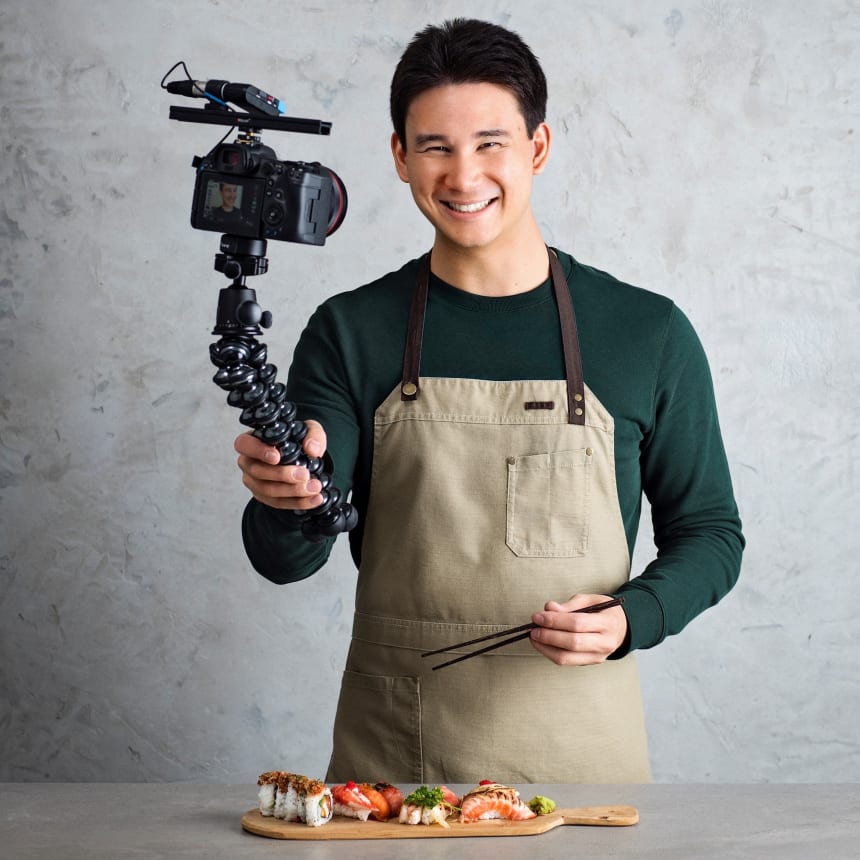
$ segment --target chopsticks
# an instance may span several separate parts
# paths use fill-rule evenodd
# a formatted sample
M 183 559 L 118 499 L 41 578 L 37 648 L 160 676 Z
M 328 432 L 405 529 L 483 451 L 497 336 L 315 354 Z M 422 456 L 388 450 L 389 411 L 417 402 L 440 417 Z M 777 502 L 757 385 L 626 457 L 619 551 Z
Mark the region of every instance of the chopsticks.
M 462 642 L 457 643 L 422 653 L 421 657 L 427 657 L 469 646 L 511 634 L 517 634 L 466 654 L 457 657 L 432 667 L 433 671 L 444 668 L 515 642 L 528 638 L 531 630 L 539 626 L 531 621 L 530 623 L 510 628 Z M 624 603 L 624 597 L 619 597 L 571 611 L 578 613 L 595 613 Z

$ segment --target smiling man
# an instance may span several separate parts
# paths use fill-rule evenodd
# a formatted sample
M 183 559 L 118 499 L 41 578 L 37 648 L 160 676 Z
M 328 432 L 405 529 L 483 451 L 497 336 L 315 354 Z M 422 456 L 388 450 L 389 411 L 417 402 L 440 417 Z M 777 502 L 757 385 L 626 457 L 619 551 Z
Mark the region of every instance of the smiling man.
M 358 573 L 352 642 L 342 680 L 328 780 L 407 782 L 639 782 L 651 777 L 634 651 L 655 646 L 724 596 L 738 578 L 743 542 L 704 352 L 687 318 L 666 298 L 626 284 L 545 244 L 532 208 L 531 187 L 550 155 L 546 81 L 536 57 L 516 34 L 485 21 L 457 20 L 419 32 L 401 57 L 391 85 L 394 166 L 434 231 L 431 251 L 379 280 L 326 301 L 310 320 L 294 355 L 287 391 L 310 428 L 303 447 L 309 456 L 329 456 L 336 486 L 349 491 L 362 519 L 349 538 Z M 321 486 L 302 466 L 280 466 L 278 453 L 248 434 L 235 442 L 244 482 L 252 494 L 242 523 L 246 549 L 256 570 L 276 584 L 309 577 L 325 563 L 332 545 L 304 542 L 289 511 L 319 506 Z M 537 624 L 528 640 L 434 673 L 420 653 L 530 620 Z M 657 557 L 641 571 L 630 571 L 643 491 L 651 502 Z M 624 604 L 589 614 L 572 611 L 620 597 Z
M 432 270 L 443 280 L 468 291 L 486 295 L 503 295 L 521 292 L 544 281 L 548 272 L 545 246 L 531 207 L 532 178 L 544 169 L 550 150 L 550 130 L 544 121 L 529 130 L 516 97 L 507 87 L 491 83 L 450 83 L 424 91 L 410 102 L 403 131 L 392 134 L 392 150 L 399 177 L 409 184 L 417 206 L 436 229 Z

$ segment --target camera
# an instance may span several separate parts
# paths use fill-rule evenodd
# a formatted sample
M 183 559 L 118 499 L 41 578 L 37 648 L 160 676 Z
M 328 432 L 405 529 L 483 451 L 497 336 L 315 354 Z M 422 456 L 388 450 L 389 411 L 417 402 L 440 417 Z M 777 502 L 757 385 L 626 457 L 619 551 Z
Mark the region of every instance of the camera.
M 193 228 L 214 231 L 249 240 L 274 240 L 319 245 L 341 225 L 348 209 L 345 185 L 332 170 L 317 162 L 279 161 L 273 149 L 260 141 L 261 129 L 328 135 L 332 124 L 324 121 L 285 116 L 285 103 L 253 85 L 217 79 L 196 82 L 188 73 L 183 61 L 173 65 L 160 83 L 168 92 L 207 101 L 204 109 L 171 107 L 169 118 L 182 121 L 231 126 L 240 130 L 235 143 L 218 143 L 206 156 L 196 156 L 192 162 L 197 171 L 191 218 Z M 179 65 L 186 71 L 187 79 L 167 83 L 167 79 Z M 228 106 L 230 102 L 244 107 L 247 112 L 237 112 Z
M 193 228 L 215 231 L 241 237 L 319 245 L 340 226 L 346 214 L 347 196 L 345 187 L 335 172 L 317 162 L 279 161 L 271 148 L 258 142 L 221 143 L 207 155 L 198 159 L 191 220 Z

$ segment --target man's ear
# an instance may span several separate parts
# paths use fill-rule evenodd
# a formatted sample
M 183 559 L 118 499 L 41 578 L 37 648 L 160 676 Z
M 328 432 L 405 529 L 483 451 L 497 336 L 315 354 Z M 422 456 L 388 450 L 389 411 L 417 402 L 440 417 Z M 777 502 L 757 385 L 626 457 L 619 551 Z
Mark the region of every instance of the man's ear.
M 409 181 L 408 170 L 406 164 L 406 151 L 400 140 L 399 136 L 394 132 L 391 137 L 391 148 L 396 170 L 398 175 L 403 182 L 408 183 Z
M 539 174 L 545 169 L 548 159 L 551 147 L 551 132 L 549 126 L 544 122 L 538 125 L 533 136 L 532 141 L 534 149 L 533 156 L 533 174 Z

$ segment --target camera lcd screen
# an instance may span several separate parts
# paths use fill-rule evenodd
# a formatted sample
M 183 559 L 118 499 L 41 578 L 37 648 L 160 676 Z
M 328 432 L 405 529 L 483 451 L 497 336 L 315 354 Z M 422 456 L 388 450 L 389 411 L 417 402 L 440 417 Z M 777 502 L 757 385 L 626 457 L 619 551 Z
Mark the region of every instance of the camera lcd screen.
M 226 174 L 215 174 L 207 172 L 199 177 L 198 195 L 194 207 L 195 217 L 193 227 L 200 229 L 205 229 L 249 237 L 257 237 L 260 227 L 260 214 L 265 185 L 264 180 L 254 179 Z

